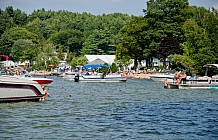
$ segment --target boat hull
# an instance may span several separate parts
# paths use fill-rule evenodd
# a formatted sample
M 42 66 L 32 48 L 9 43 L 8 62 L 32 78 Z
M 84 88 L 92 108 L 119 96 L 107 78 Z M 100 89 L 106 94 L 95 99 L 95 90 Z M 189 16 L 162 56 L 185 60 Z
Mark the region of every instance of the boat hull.
M 159 74 L 156 74 L 148 76 L 151 77 L 149 78 L 155 81 L 163 82 L 165 79 L 168 79 L 168 82 L 173 82 L 174 76 L 173 75 Z
M 27 101 L 37 101 L 44 100 L 45 98 L 45 94 L 40 85 L 36 82 L 29 80 L 21 78 L 13 77 L 5 77 L 1 76 L 0 79 L 0 102 L 10 102 Z
M 66 80 L 74 80 L 76 74 L 77 75 L 80 73 L 76 72 L 67 72 L 63 74 L 65 75 L 62 77 Z
M 218 84 L 169 84 L 168 87 L 170 89 L 211 89 L 218 90 Z
M 188 84 L 180 84 L 179 87 L 179 89 L 218 89 L 218 85 L 205 84 L 201 85 L 203 84 L 190 84 L 192 85 Z

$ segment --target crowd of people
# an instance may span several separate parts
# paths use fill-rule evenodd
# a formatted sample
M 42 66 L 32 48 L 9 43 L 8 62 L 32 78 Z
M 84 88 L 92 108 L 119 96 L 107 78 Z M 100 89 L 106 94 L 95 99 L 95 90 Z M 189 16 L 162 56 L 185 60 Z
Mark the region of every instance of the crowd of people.
M 176 84 L 186 84 L 187 75 L 186 72 L 183 72 L 181 75 L 181 73 L 177 71 L 174 73 L 174 77 L 173 82 Z M 168 83 L 169 85 L 167 77 L 164 81 L 164 88 L 168 88 Z
M 180 74 L 177 70 L 174 74 L 174 81 L 176 84 L 180 84 L 181 83 L 186 84 L 186 80 L 187 76 L 185 71 L 183 74 Z

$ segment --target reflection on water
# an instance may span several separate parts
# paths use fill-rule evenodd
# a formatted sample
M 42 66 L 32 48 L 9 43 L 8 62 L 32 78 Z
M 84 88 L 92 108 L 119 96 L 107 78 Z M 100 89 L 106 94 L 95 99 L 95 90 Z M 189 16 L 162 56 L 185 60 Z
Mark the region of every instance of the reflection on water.
M 126 83 L 75 83 L 72 81 L 66 81 L 58 77 L 50 77 L 55 80 L 48 89 L 50 96 L 46 102 L 32 102 L 10 103 L 0 104 L 0 129 L 1 139 L 126 139 L 201 139 L 218 139 L 218 90 L 167 90 L 163 89 L 163 83 L 157 83 L 150 80 L 140 80 L 128 79 Z

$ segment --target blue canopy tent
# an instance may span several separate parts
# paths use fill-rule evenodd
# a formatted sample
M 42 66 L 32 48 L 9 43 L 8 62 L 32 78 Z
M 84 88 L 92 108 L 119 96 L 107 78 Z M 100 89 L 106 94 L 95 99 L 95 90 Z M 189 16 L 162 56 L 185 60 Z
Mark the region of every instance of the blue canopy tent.
M 110 66 L 102 64 L 88 64 L 86 65 L 85 65 L 82 67 L 88 71 L 89 71 L 93 69 L 106 68 L 108 68 L 109 70 Z

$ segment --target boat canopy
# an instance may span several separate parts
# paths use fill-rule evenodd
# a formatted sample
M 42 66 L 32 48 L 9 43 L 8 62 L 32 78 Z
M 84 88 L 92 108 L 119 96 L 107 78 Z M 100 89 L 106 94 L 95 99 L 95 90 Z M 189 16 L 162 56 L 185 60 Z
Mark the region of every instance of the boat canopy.
M 218 69 L 218 64 L 207 64 L 202 67 L 217 67 Z
M 209 75 L 208 74 L 208 69 L 211 68 L 215 68 L 213 67 L 218 68 L 218 64 L 207 64 L 202 67 L 206 67 L 205 76 Z
M 86 64 L 88 65 L 83 65 L 85 66 L 81 67 L 87 70 L 95 69 L 102 68 L 108 68 L 109 70 L 110 66 L 102 64 Z
M 6 61 L 10 59 L 9 58 L 7 55 L 1 55 L 0 53 L 0 57 L 4 58 Z

